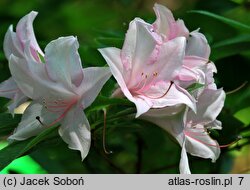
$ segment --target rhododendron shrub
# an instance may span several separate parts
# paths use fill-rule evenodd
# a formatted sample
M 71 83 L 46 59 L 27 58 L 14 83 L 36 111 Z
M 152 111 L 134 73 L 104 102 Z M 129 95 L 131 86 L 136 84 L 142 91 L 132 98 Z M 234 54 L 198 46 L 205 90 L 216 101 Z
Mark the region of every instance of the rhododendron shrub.
M 69 36 L 59 37 L 45 44 L 36 39 L 34 32 L 33 25 L 37 12 L 32 11 L 19 20 L 14 30 L 12 24 L 8 29 L 3 42 L 3 51 L 10 73 L 0 84 L 0 95 L 4 101 L 9 100 L 0 114 L 0 137 L 8 142 L 8 146 L 0 151 L 0 158 L 6 158 L 0 165 L 0 170 L 20 156 L 34 152 L 41 155 L 35 157 L 41 159 L 48 154 L 48 159 L 57 160 L 64 158 L 74 161 L 73 167 L 77 166 L 85 172 L 120 173 L 156 173 L 158 168 L 169 168 L 165 171 L 173 172 L 171 168 L 172 164 L 182 174 L 197 173 L 196 161 L 217 165 L 217 161 L 222 153 L 221 148 L 233 147 L 234 142 L 239 139 L 238 134 L 225 141 L 219 137 L 231 120 L 227 121 L 223 115 L 228 114 L 228 110 L 223 109 L 226 99 L 226 94 L 219 80 L 215 80 L 218 67 L 216 57 L 212 50 L 217 46 L 210 46 L 201 28 L 190 30 L 187 23 L 180 19 L 175 19 L 171 11 L 163 5 L 155 4 L 152 10 L 155 20 L 151 22 L 137 17 L 128 23 L 126 32 L 121 38 L 109 33 L 105 42 L 105 37 L 95 38 L 91 44 L 82 37 Z M 29 104 L 20 115 L 15 111 L 24 103 Z M 228 40 L 224 45 L 240 40 Z M 244 85 L 231 92 L 233 94 L 245 86 Z M 40 48 L 39 44 L 43 44 L 45 48 Z M 236 28 L 243 25 L 235 24 Z M 121 42 L 120 47 L 116 42 Z

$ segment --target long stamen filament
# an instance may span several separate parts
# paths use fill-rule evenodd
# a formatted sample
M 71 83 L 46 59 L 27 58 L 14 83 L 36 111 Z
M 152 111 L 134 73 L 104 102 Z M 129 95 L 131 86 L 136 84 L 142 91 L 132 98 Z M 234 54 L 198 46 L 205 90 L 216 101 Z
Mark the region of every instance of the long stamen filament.
M 152 99 L 158 99 L 163 98 L 166 94 L 167 96 L 167 94 L 172 86 L 173 84 L 173 82 L 171 81 L 169 86 L 165 93 L 162 95 L 158 97 L 153 97 L 143 94 L 145 96 Z
M 46 125 L 41 121 L 39 115 L 38 117 L 37 115 L 36 120 L 38 120 L 38 121 L 41 125 L 46 127 Z
M 245 82 L 235 89 L 228 92 L 226 92 L 226 95 L 232 94 L 242 89 L 248 82 L 249 81 L 245 81 Z
M 107 113 L 106 109 L 103 109 L 104 116 L 104 120 L 103 133 L 102 139 L 103 141 L 103 149 L 106 155 L 107 154 L 111 154 L 112 152 L 113 151 L 108 151 L 106 148 L 106 117 Z
M 238 138 L 234 141 L 228 144 L 223 145 L 213 144 L 207 143 L 203 141 L 193 137 L 188 133 L 190 132 L 184 132 L 185 135 L 189 137 L 198 142 L 208 146 L 221 148 L 225 148 L 230 146 L 238 142 L 242 137 L 236 137 Z

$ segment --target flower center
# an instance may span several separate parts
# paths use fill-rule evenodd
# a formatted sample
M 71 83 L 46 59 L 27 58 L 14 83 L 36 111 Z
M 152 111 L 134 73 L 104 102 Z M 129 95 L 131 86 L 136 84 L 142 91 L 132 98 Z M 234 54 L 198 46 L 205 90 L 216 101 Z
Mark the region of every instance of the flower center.
M 72 107 L 74 105 L 77 103 L 78 99 L 79 98 L 75 97 L 70 100 L 71 101 L 66 101 L 62 99 L 59 98 L 59 99 L 52 101 L 46 101 L 45 97 L 44 99 L 43 97 L 43 104 L 44 108 L 48 111 L 59 115 L 55 120 L 48 125 L 44 125 L 41 121 L 39 116 L 36 117 L 37 120 L 43 125 L 47 127 L 51 127 L 52 126 L 58 122 L 62 119 L 64 118 L 67 113 Z
M 130 89 L 131 93 L 135 95 L 142 95 L 151 99 L 159 99 L 163 97 L 168 93 L 174 82 L 172 81 L 170 81 L 170 84 L 164 93 L 163 93 L 158 96 L 151 96 L 147 94 L 147 90 L 149 90 L 152 86 L 156 84 L 156 79 L 158 76 L 158 71 L 157 73 L 156 71 L 149 75 L 142 72 L 141 74 L 141 78 L 137 84 L 137 85 Z

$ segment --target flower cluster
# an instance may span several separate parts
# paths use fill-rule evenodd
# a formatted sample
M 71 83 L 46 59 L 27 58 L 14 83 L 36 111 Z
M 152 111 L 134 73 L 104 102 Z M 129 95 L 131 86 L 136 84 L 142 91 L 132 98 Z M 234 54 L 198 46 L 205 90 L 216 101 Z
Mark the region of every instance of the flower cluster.
M 155 4 L 154 8 L 157 18 L 153 25 L 139 18 L 134 19 L 129 26 L 122 49 L 111 47 L 98 49 L 108 64 L 109 68 L 92 67 L 83 69 L 80 57 L 77 50 L 79 46 L 76 38 L 72 36 L 61 37 L 49 43 L 43 53 L 36 40 L 32 25 L 37 13 L 31 12 L 20 20 L 14 33 L 11 25 L 7 32 L 4 41 L 4 49 L 5 55 L 9 62 L 9 66 L 12 77 L 0 84 L 0 96 L 12 99 L 9 110 L 13 115 L 16 107 L 29 99 L 33 100 L 24 113 L 21 121 L 9 140 L 23 140 L 38 134 L 47 128 L 60 123 L 59 134 L 71 149 L 79 150 L 83 160 L 86 156 L 90 146 L 90 127 L 83 110 L 91 105 L 112 73 L 119 86 L 113 93 L 113 97 L 125 97 L 136 105 L 137 111 L 135 118 L 146 120 L 156 124 L 175 137 L 182 148 L 180 166 L 180 173 L 190 173 L 187 153 L 204 158 L 211 158 L 214 162 L 220 154 L 220 147 L 217 142 L 209 137 L 208 129 L 221 129 L 221 122 L 216 119 L 224 104 L 225 94 L 223 90 L 217 89 L 212 74 L 217 71 L 215 65 L 209 60 L 210 48 L 204 35 L 197 30 L 190 33 L 182 20 L 175 20 L 170 10 L 160 4 Z
M 113 96 L 119 96 L 122 94 L 135 104 L 137 109 L 136 117 L 150 121 L 161 127 L 176 138 L 178 142 L 182 147 L 180 166 L 180 173 L 190 173 L 187 156 L 187 152 L 195 156 L 206 158 L 211 158 L 213 162 L 217 159 L 220 153 L 220 148 L 217 142 L 210 137 L 207 131 L 209 129 L 221 129 L 221 124 L 216 118 L 224 105 L 225 95 L 223 89 L 217 89 L 212 74 L 217 71 L 215 65 L 209 60 L 210 48 L 204 35 L 197 31 L 189 32 L 182 20 L 175 20 L 170 10 L 163 6 L 155 4 L 154 8 L 157 18 L 152 25 L 138 18 L 136 18 L 130 23 L 122 49 L 112 48 L 99 49 L 101 53 L 106 60 L 112 72 L 120 87 L 114 92 Z

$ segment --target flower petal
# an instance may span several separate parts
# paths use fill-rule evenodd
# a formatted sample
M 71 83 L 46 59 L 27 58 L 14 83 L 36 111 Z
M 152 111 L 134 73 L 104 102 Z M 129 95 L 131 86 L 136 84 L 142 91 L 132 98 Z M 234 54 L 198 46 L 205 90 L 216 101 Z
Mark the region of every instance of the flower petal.
M 16 29 L 16 34 L 18 39 L 20 40 L 22 48 L 24 48 L 24 46 L 25 42 L 29 40 L 30 41 L 31 49 L 33 55 L 38 61 L 39 59 L 37 52 L 43 56 L 44 55 L 39 46 L 36 40 L 36 39 L 33 28 L 33 22 L 38 13 L 34 11 L 31 11 L 31 12 L 22 18 L 18 23 Z
M 134 99 L 129 91 L 127 87 L 127 85 L 124 79 L 123 73 L 124 73 L 123 67 L 120 56 L 121 51 L 117 48 L 102 48 L 104 49 L 99 49 L 99 51 L 102 55 L 106 61 L 109 66 L 110 70 L 120 87 L 125 96 L 131 101 L 134 101 Z
M 180 170 L 180 174 L 191 174 L 191 172 L 189 166 L 187 153 L 186 148 L 186 143 L 185 145 L 186 140 L 185 139 L 182 145 L 181 156 L 179 167 Z
M 12 54 L 10 57 L 9 64 L 9 66 L 11 74 L 17 85 L 25 95 L 31 98 L 32 98 L 33 94 L 33 87 L 34 83 L 32 73 L 30 73 L 28 67 L 27 62 L 23 59 L 17 57 Z
M 210 53 L 211 52 L 210 47 L 207 41 L 205 36 L 197 30 L 190 33 L 191 36 L 188 39 L 186 50 L 186 55 L 191 55 L 201 57 L 207 59 L 209 59 Z
M 135 49 L 133 57 L 131 73 L 131 79 L 134 79 L 138 77 L 138 74 L 141 75 L 142 70 L 149 61 L 150 63 L 150 58 L 151 58 L 157 43 L 154 37 L 148 27 L 142 22 L 138 22 L 140 21 L 136 22 L 136 42 Z
M 17 33 L 13 32 L 13 26 L 11 25 L 8 29 L 8 30 L 5 35 L 4 39 L 4 43 L 3 47 L 5 55 L 5 57 L 9 60 L 10 55 L 13 54 L 19 57 L 23 57 L 23 52 L 22 47 L 18 39 L 17 38 L 16 34 Z
M 35 136 L 47 128 L 46 127 L 45 125 L 48 125 L 54 121 L 58 116 L 58 114 L 52 114 L 46 110 L 46 108 L 41 104 L 39 102 L 33 101 L 26 109 L 23 114 L 22 119 L 17 128 L 15 129 L 14 134 L 9 137 L 8 140 L 24 140 L 33 136 Z M 43 121 L 44 125 L 43 127 L 36 118 L 38 116 L 39 116 L 42 123 Z
M 187 37 L 189 33 L 188 29 L 185 26 L 183 21 L 181 20 L 177 20 L 176 22 L 171 11 L 164 6 L 161 5 L 156 3 L 154 6 L 154 10 L 157 17 L 157 19 L 153 25 L 155 26 L 155 30 L 159 33 L 164 35 L 167 39 L 168 40 L 170 40 L 177 37 L 184 36 L 182 37 Z
M 72 36 L 68 36 L 70 37 L 61 37 L 51 42 L 46 46 L 45 51 L 46 68 L 49 76 L 52 80 L 56 82 L 62 83 L 66 86 L 64 87 L 72 88 L 72 84 L 73 84 L 77 87 L 80 85 L 83 79 L 83 75 L 81 61 L 78 53 L 77 50 L 79 47 L 79 45 L 76 38 Z
M 141 19 L 139 18 L 135 18 L 134 20 L 130 22 L 128 31 L 127 31 L 124 42 L 121 52 L 121 57 L 123 65 L 127 70 L 130 69 L 131 69 L 133 60 L 134 58 L 136 48 L 137 30 L 137 24 L 135 23 L 139 22 L 144 23 L 142 24 L 149 25 Z
M 193 113 L 192 111 L 188 112 L 188 119 L 194 123 L 199 123 L 204 122 L 209 123 L 213 121 L 214 121 L 221 111 L 224 105 L 225 97 L 225 91 L 224 93 L 223 89 L 213 90 L 209 89 L 205 89 L 198 99 L 197 110 L 197 114 Z
M 79 89 L 79 94 L 81 94 L 82 102 L 83 107 L 85 108 L 89 106 L 95 99 L 101 90 L 103 86 L 111 76 L 111 73 L 109 68 L 101 67 L 91 67 L 83 69 L 84 77 L 82 84 Z
M 152 66 L 156 69 L 154 71 L 158 73 L 158 75 L 155 79 L 160 80 L 168 81 L 173 79 L 173 77 L 179 73 L 181 68 L 183 64 L 183 61 L 185 50 L 186 41 L 184 37 L 179 37 L 175 39 L 163 44 L 161 47 L 158 60 L 156 64 Z
M 183 143 L 183 139 L 184 119 L 183 119 L 185 111 L 185 106 L 182 104 L 179 105 L 157 109 L 151 109 L 147 112 L 144 114 L 140 116 L 140 118 L 151 122 L 157 125 L 166 131 L 174 137 L 179 143 L 181 146 Z
M 140 97 L 139 95 L 137 98 L 136 96 L 132 102 L 136 105 L 137 111 L 135 118 L 136 116 L 136 118 L 145 113 L 152 107 L 152 103 L 146 99 L 142 96 Z
M 147 92 L 147 96 L 152 98 L 150 100 L 153 102 L 153 108 L 162 108 L 166 106 L 174 106 L 180 104 L 185 104 L 193 110 L 196 111 L 196 100 L 184 89 L 177 85 L 173 83 L 172 85 L 169 83 L 165 83 L 161 82 L 161 83 L 155 85 L 150 88 Z M 169 90 L 169 85 L 171 85 L 171 86 Z M 157 98 L 153 98 L 154 97 L 159 97 Z
M 75 95 L 74 94 L 63 86 L 61 83 L 55 83 L 48 78 L 47 73 L 45 69 L 45 65 L 43 64 L 39 64 L 30 59 L 28 62 L 25 60 L 17 57 L 13 55 L 10 56 L 9 66 L 12 76 L 20 90 L 28 97 L 32 99 L 44 98 L 46 97 L 53 96 L 51 97 L 58 96 L 63 96 L 63 98 L 71 97 Z
M 220 154 L 220 149 L 219 144 L 208 135 L 205 130 L 203 126 L 200 126 L 198 125 L 193 128 L 187 129 L 189 130 L 185 132 L 186 136 L 186 148 L 187 152 L 194 156 L 196 156 L 204 158 L 211 158 L 214 163 L 219 156 Z
M 13 101 L 8 107 L 9 110 L 12 115 L 14 115 L 14 109 L 23 103 L 27 100 L 27 98 L 18 87 L 16 83 L 12 77 L 7 80 L 1 83 L 0 86 L 0 95 L 1 97 L 5 97 L 13 100 Z
M 0 95 L 1 97 L 5 97 L 11 99 L 13 99 L 15 95 L 19 90 L 17 85 L 12 77 L 10 77 L 10 78 L 6 80 L 1 83 L 0 84 Z
M 137 108 L 137 112 L 136 117 L 137 117 L 142 114 L 149 110 L 150 106 L 148 102 L 146 102 L 146 100 L 139 97 L 133 97 L 127 87 L 123 77 L 123 66 L 120 57 L 120 50 L 116 48 L 102 48 L 104 49 L 99 49 L 100 52 L 108 64 L 110 68 L 111 72 L 118 83 L 124 95 L 131 101 L 135 104 Z
M 77 107 L 70 109 L 69 111 L 63 120 L 62 123 L 61 127 L 59 129 L 59 133 L 63 140 L 67 143 L 69 148 L 75 150 L 79 150 L 81 153 L 82 160 L 86 157 L 89 151 L 91 140 L 90 127 L 87 119 L 81 108 Z

